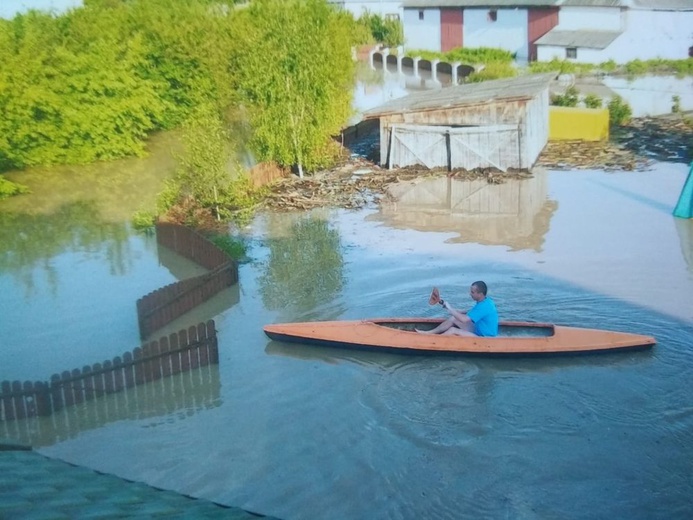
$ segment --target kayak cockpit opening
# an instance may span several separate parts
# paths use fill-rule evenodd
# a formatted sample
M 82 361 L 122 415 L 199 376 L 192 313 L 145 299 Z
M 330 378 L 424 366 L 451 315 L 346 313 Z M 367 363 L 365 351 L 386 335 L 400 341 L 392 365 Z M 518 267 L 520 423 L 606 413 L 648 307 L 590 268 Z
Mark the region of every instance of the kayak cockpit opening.
M 535 324 L 526 323 L 528 324 L 501 324 L 499 327 L 499 333 L 497 337 L 546 337 L 553 336 L 555 332 L 553 325 Z M 414 332 L 415 328 L 421 330 L 432 330 L 441 322 L 436 320 L 435 321 L 425 320 L 418 321 L 414 320 L 410 321 L 392 320 L 393 321 L 381 320 L 372 321 L 377 325 L 403 331 Z

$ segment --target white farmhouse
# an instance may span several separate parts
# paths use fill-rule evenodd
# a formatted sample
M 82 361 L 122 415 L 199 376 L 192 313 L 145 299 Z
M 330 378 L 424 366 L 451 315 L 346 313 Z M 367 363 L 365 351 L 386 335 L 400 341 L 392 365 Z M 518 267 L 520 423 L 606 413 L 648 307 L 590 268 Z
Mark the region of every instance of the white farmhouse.
M 536 41 L 539 62 L 554 59 L 572 59 L 585 63 L 599 63 L 611 60 L 622 63 L 636 59 L 684 59 L 690 55 L 693 44 L 693 0 L 591 0 L 561 0 L 558 25 Z
M 405 45 L 406 49 L 420 49 L 443 52 L 458 47 L 489 47 L 500 48 L 513 52 L 519 61 L 550 60 L 554 58 L 598 63 L 612 59 L 621 63 L 636 59 L 664 58 L 669 59 L 683 59 L 689 56 L 693 43 L 693 0 L 402 0 Z

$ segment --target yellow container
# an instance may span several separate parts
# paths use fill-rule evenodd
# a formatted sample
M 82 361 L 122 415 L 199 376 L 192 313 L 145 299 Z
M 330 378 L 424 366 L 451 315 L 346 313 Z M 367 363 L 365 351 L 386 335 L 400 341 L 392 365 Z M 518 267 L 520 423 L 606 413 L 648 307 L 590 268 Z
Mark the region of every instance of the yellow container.
M 572 107 L 568 107 L 550 106 L 549 115 L 549 140 L 572 140 L 595 141 L 607 140 L 609 137 L 609 113 L 607 109 L 595 109 Z

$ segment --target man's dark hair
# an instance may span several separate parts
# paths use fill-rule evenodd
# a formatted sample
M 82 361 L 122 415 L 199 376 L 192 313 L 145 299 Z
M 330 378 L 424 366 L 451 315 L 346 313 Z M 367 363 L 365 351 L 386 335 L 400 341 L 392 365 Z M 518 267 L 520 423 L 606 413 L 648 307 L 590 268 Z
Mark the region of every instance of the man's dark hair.
M 487 286 L 485 282 L 481 281 L 477 281 L 472 284 L 472 285 L 476 287 L 478 291 L 482 293 L 485 297 L 487 294 Z

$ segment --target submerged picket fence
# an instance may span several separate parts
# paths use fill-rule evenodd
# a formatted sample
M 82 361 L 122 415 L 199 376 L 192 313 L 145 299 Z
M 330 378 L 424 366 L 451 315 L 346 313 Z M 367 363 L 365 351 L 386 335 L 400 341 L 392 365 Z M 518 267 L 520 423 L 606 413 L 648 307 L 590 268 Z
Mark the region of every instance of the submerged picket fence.
M 65 408 L 157 380 L 219 362 L 218 345 L 214 321 L 210 320 L 143 345 L 105 362 L 64 371 L 60 374 L 54 374 L 49 381 L 3 381 L 0 385 L 0 422 L 42 416 L 49 416 Z
M 202 275 L 165 286 L 144 296 L 137 301 L 137 309 L 140 338 L 145 339 L 157 330 L 206 301 L 224 289 L 238 282 L 238 267 L 236 262 L 217 246 L 191 229 L 176 224 L 158 223 L 155 228 L 158 243 L 187 258 L 211 271 Z

